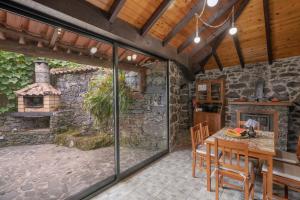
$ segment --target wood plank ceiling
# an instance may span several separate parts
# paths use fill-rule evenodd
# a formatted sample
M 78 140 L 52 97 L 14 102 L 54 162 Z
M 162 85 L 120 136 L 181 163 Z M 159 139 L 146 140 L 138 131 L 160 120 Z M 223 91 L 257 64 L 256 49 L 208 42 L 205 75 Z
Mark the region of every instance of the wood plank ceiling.
M 210 8 L 206 6 L 205 11 L 203 16 L 203 20 L 217 24 L 221 23 L 230 15 L 232 6 L 235 5 L 236 15 L 241 14 L 235 23 L 238 28 L 238 33 L 234 38 L 226 33 L 230 23 L 223 27 L 216 29 L 207 27 L 201 23 L 199 28 L 201 39 L 200 45 L 192 42 L 195 32 L 195 23 L 194 12 L 199 13 L 205 1 L 203 0 L 94 0 L 85 0 L 98 8 L 103 12 L 110 13 L 110 20 L 112 23 L 111 17 L 117 17 L 133 26 L 141 31 L 141 35 L 149 34 L 157 38 L 162 41 L 164 45 L 168 44 L 177 49 L 179 53 L 184 52 L 191 56 L 191 62 L 194 72 L 199 72 L 199 68 L 212 69 L 219 67 L 216 61 L 224 67 L 236 65 L 244 66 L 244 63 L 254 63 L 269 60 L 270 64 L 274 58 L 275 59 L 300 55 L 300 0 L 295 0 L 252 0 L 220 0 L 216 7 Z M 225 33 L 221 34 L 223 28 Z

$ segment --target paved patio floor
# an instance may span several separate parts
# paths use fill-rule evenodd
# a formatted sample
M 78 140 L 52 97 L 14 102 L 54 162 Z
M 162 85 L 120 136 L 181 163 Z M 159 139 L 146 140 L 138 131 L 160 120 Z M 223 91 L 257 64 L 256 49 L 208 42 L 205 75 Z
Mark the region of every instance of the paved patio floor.
M 197 172 L 197 178 L 192 178 L 191 173 L 191 150 L 181 150 L 173 153 L 169 154 L 163 158 L 146 168 L 105 191 L 92 200 L 206 200 L 215 199 L 215 192 L 206 192 L 206 176 L 204 172 L 201 173 Z M 220 189 L 220 200 L 235 200 L 244 199 L 243 193 L 234 190 L 226 189 Z M 255 192 L 255 199 L 262 199 L 262 195 L 261 190 L 262 188 L 260 176 L 256 179 Z M 300 199 L 299 193 L 290 193 L 290 199 Z M 211 187 L 214 191 L 214 180 Z M 278 190 L 275 192 L 282 192 Z
M 113 147 L 104 148 L 88 151 L 83 151 L 73 148 L 69 148 L 61 146 L 57 146 L 52 144 L 44 145 L 12 146 L 10 147 L 0 148 L 0 200 L 58 200 L 63 199 L 80 191 L 106 178 L 114 173 L 114 152 Z M 121 163 L 122 171 L 155 154 L 157 152 L 128 148 L 121 148 Z

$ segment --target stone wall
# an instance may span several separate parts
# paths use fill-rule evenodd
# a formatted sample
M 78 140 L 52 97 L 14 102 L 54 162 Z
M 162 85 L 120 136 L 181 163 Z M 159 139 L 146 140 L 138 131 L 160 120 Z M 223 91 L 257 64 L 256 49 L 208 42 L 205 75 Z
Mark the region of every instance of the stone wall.
M 157 62 L 147 66 L 145 91 L 135 92 L 134 97 L 134 102 L 126 113 L 120 113 L 120 127 L 121 145 L 132 145 L 141 148 L 154 149 L 158 149 L 162 150 L 167 148 L 168 143 L 167 142 L 167 98 L 166 94 L 167 90 L 166 85 L 166 62 Z M 133 72 L 126 72 L 126 81 L 134 91 L 140 87 L 140 77 L 139 73 Z
M 75 128 L 89 128 L 93 126 L 93 121 L 91 117 L 88 113 L 83 110 L 83 96 L 88 90 L 89 82 L 94 76 L 98 75 L 103 72 L 100 70 L 96 72 L 73 73 L 57 74 L 52 76 L 52 85 L 57 89 L 61 91 L 60 101 L 60 105 L 59 110 L 68 110 L 68 113 L 72 111 L 73 115 L 69 117 L 73 120 L 68 121 L 72 123 L 68 125 Z
M 275 61 L 271 66 L 266 63 L 247 64 L 243 70 L 240 66 L 227 67 L 221 72 L 219 69 L 209 70 L 204 74 L 198 74 L 196 79 L 216 79 L 222 77 L 226 79 L 226 96 L 227 100 L 232 100 L 243 97 L 252 98 L 255 94 L 255 84 L 257 80 L 262 79 L 265 81 L 264 93 L 267 98 L 272 97 L 276 97 L 281 100 L 288 100 L 293 102 L 293 107 L 290 108 L 288 128 L 288 150 L 294 151 L 297 143 L 297 138 L 300 134 L 300 62 L 300 57 L 292 57 Z M 231 120 L 228 113 L 228 108 L 226 108 L 226 124 L 229 125 Z
M 184 77 L 182 72 L 176 64 L 172 62 L 169 71 L 169 85 L 170 89 L 169 105 L 170 111 L 169 109 L 170 115 L 169 113 L 170 119 L 170 148 L 171 152 L 175 147 L 178 147 L 190 145 L 190 136 L 189 129 L 192 125 L 192 97 L 191 92 L 193 84 L 188 82 Z

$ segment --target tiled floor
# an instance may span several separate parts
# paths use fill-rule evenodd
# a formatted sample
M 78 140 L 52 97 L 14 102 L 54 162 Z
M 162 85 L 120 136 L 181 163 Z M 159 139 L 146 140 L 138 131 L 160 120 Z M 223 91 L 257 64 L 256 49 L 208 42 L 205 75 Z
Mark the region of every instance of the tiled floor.
M 215 192 L 206 192 L 206 177 L 204 172 L 201 173 L 197 172 L 197 178 L 192 178 L 191 173 L 191 150 L 181 150 L 170 154 L 161 159 L 143 170 L 137 173 L 105 191 L 92 200 L 170 200 L 198 200 L 215 199 Z M 234 190 L 226 189 L 220 189 L 220 199 L 227 200 L 243 199 L 243 193 Z M 261 180 L 258 176 L 255 187 L 255 199 L 262 199 L 261 190 Z M 214 191 L 214 181 L 211 185 Z

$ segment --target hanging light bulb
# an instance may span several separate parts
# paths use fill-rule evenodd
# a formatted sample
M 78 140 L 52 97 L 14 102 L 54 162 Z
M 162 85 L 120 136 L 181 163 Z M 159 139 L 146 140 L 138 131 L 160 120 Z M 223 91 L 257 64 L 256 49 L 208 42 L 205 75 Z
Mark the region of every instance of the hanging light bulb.
M 90 50 L 90 52 L 92 55 L 96 53 L 98 51 L 97 47 L 92 47 Z
M 194 41 L 197 45 L 201 40 L 200 36 L 199 38 L 198 25 L 198 18 L 197 14 L 195 14 L 196 20 L 196 34 L 194 40 Z
M 127 56 L 127 60 L 130 61 L 132 60 L 132 58 L 129 54 L 129 56 Z
M 209 7 L 213 7 L 217 5 L 218 1 L 219 0 L 207 0 L 207 4 Z
M 234 8 L 233 6 L 232 15 L 232 24 L 230 29 L 229 30 L 229 34 L 231 35 L 235 35 L 237 33 L 237 29 L 234 25 Z
M 137 55 L 135 54 L 132 55 L 132 59 L 134 62 L 137 58 Z
M 235 35 L 237 32 L 237 28 L 233 26 L 229 29 L 229 34 L 231 35 Z

